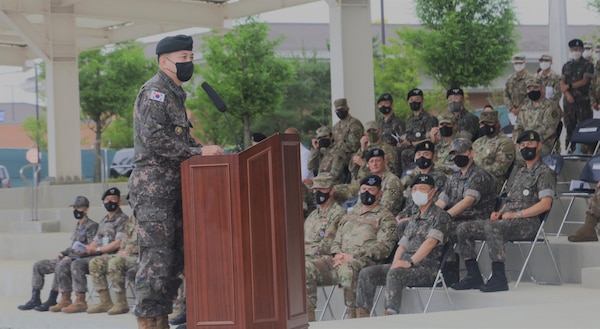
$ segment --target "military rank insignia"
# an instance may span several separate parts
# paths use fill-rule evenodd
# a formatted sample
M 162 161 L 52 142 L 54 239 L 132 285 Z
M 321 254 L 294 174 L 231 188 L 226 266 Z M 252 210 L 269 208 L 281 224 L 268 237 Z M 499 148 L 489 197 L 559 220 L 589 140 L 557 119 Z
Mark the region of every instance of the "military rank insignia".
M 183 129 L 179 126 L 178 125 L 175 129 L 175 133 L 178 135 L 181 135 L 183 131 Z

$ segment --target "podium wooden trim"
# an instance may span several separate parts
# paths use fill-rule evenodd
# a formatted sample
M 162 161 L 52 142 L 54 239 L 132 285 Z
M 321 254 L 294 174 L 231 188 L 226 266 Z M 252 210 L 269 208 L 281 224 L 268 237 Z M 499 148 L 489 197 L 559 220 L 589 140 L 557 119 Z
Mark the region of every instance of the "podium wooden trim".
M 299 136 L 292 134 L 276 134 L 240 153 L 217 156 L 195 156 L 182 163 L 182 175 L 187 323 L 188 328 L 258 329 L 308 328 L 305 283 L 303 221 L 302 213 L 299 144 Z

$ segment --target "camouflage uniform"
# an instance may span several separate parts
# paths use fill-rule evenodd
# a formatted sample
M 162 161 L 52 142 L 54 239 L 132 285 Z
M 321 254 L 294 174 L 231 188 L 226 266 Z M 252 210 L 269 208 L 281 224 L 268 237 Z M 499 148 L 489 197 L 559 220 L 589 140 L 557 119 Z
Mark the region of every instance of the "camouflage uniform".
M 385 158 L 387 161 L 387 167 L 390 172 L 396 173 L 396 168 L 399 168 L 398 162 L 398 158 L 394 155 L 397 154 L 396 148 L 384 142 L 381 142 L 377 144 L 373 144 L 369 143 L 363 152 L 360 148 L 350 159 L 348 167 L 349 170 L 352 175 L 352 179 L 355 179 L 359 181 L 363 178 L 371 174 L 367 164 L 363 166 L 359 166 L 358 164 L 354 163 L 352 158 L 355 154 L 359 156 L 366 160 L 366 156 L 371 150 L 376 149 L 382 149 L 385 154 Z
M 402 183 L 396 175 L 388 171 L 387 171 L 380 176 L 382 180 L 381 186 L 382 194 L 380 201 L 380 204 L 390 211 L 395 215 L 400 212 L 404 199 L 402 191 L 405 189 Z M 352 181 L 350 184 L 335 185 L 334 196 L 337 201 L 342 202 L 358 195 L 360 184 L 360 179 Z M 359 199 L 356 206 L 361 204 Z
M 477 221 L 463 223 L 457 228 L 458 242 L 458 248 L 462 257 L 474 259 L 478 256 L 475 247 L 475 240 L 485 238 L 488 244 L 490 258 L 495 262 L 505 262 L 505 245 L 506 240 L 515 239 L 533 238 L 539 228 L 540 220 L 538 216 L 527 218 Z M 512 212 L 521 211 L 532 206 L 545 197 L 553 198 L 556 184 L 556 177 L 552 170 L 539 159 L 530 169 L 524 166 L 519 169 L 509 189 L 503 212 Z
M 110 243 L 123 237 L 125 233 L 125 225 L 130 218 L 119 209 L 111 218 L 107 214 L 99 224 L 98 229 L 94 238 L 97 247 L 101 247 Z M 89 265 L 92 259 L 99 257 L 108 259 L 112 253 L 93 257 L 85 257 L 73 260 L 71 264 L 71 275 L 73 279 L 73 290 L 77 293 L 86 293 L 88 289 L 86 274 L 89 274 Z M 108 243 L 102 240 L 108 236 Z
M 139 269 L 136 278 L 136 304 L 134 315 L 138 317 L 154 317 L 172 312 L 172 300 L 176 295 L 180 283 L 179 274 L 183 272 L 183 226 L 181 197 L 181 162 L 192 156 L 201 154 L 201 146 L 190 135 L 191 124 L 188 120 L 184 104 L 187 93 L 179 86 L 177 86 L 164 72 L 160 71 L 142 87 L 136 99 L 134 111 L 134 169 L 130 177 L 128 186 L 131 205 L 138 223 L 138 244 L 140 248 Z
M 590 84 L 590 104 L 594 104 L 595 103 L 600 104 L 600 73 L 600 60 L 595 63 L 594 68 L 594 76 Z
M 135 216 L 131 216 L 125 225 L 125 231 L 121 240 L 120 247 L 117 254 L 107 254 L 99 257 L 95 257 L 90 261 L 89 268 L 90 275 L 92 276 L 95 289 L 99 291 L 108 289 L 107 274 L 113 284 L 112 286 L 116 293 L 125 291 L 125 286 L 126 280 L 125 275 L 128 269 L 134 267 L 139 253 L 139 249 L 137 245 L 137 223 Z
M 61 252 L 65 256 L 61 259 L 57 259 L 41 260 L 35 263 L 33 267 L 32 280 L 32 288 L 42 290 L 44 283 L 44 275 L 47 274 L 55 273 L 51 289 L 52 290 L 58 291 L 60 282 L 61 292 L 72 292 L 71 267 L 72 258 L 79 257 L 70 247 Z M 92 242 L 98 228 L 98 223 L 89 218 L 76 226 L 71 238 L 71 247 L 75 241 L 86 245 Z
M 542 99 L 535 105 L 530 99 L 521 106 L 512 135 L 515 142 L 520 133 L 527 130 L 532 130 L 539 133 L 542 141 L 542 149 L 541 154 L 542 156 L 550 153 L 555 138 L 557 133 L 557 126 L 561 119 L 561 113 L 560 108 L 557 103 L 547 99 Z
M 310 213 L 315 210 L 316 207 L 313 193 L 310 190 L 305 184 L 301 184 L 302 195 L 303 211 L 303 216 L 305 220 L 306 220 Z
M 526 72 L 520 75 L 515 72 L 510 75 L 505 84 L 504 95 L 504 102 L 510 111 L 513 107 L 520 108 L 524 102 L 528 99 L 527 94 L 527 87 L 526 82 L 533 77 L 530 73 Z
M 479 124 L 479 120 L 477 116 L 464 108 L 456 115 L 456 120 L 458 128 L 457 129 L 457 135 L 463 132 L 467 132 L 471 134 L 470 140 L 474 140 L 478 136 Z
M 496 136 L 484 136 L 479 138 L 473 143 L 474 157 L 474 162 L 493 176 L 496 182 L 496 193 L 500 193 L 500 191 L 504 182 L 508 177 L 508 171 L 511 165 L 514 161 L 515 153 L 515 149 L 513 141 L 509 139 L 506 135 L 499 131 Z
M 585 120 L 593 117 L 590 100 L 590 86 L 586 85 L 579 88 L 572 88 L 570 92 L 574 99 L 574 103 L 569 103 L 566 97 L 563 98 L 564 122 L 567 133 L 566 136 L 566 144 L 569 145 L 572 134 L 575 129 L 576 125 Z M 593 80 L 594 76 L 594 65 L 589 61 L 582 58 L 577 61 L 570 60 L 563 65 L 561 78 L 566 84 L 573 83 L 588 77 Z
M 339 145 L 334 140 L 334 144 L 327 148 L 312 148 L 308 164 L 308 169 L 318 174 L 328 172 L 333 176 L 334 184 L 341 184 L 345 182 L 345 170 L 347 163 L 347 156 Z
M 343 120 L 338 121 L 332 128 L 333 139 L 335 142 L 341 149 L 344 153 L 347 161 L 356 150 L 360 148 L 360 139 L 364 133 L 364 128 L 361 122 L 357 119 L 348 114 L 348 116 Z
M 547 74 L 540 73 L 536 76 L 542 81 L 542 86 L 546 91 L 546 98 L 559 104 L 560 98 L 562 97 L 562 93 L 560 89 L 560 75 L 553 71 L 551 71 Z M 549 98 L 547 92 L 549 88 L 552 88 L 552 94 Z
M 395 147 L 398 142 L 397 137 L 398 138 L 404 134 L 404 124 L 401 119 L 396 116 L 394 112 L 387 121 L 383 117 L 378 119 L 378 123 L 381 133 L 383 140 L 390 145 Z
M 307 259 L 305 263 L 306 267 L 306 279 L 307 301 L 308 307 L 314 309 L 317 304 L 317 286 L 339 284 L 344 290 L 345 305 L 352 310 L 356 308 L 356 289 L 359 273 L 363 268 L 377 264 L 386 259 L 390 254 L 397 240 L 395 219 L 389 211 L 379 204 L 371 210 L 365 211 L 359 206 L 354 207 L 352 211 L 345 215 L 341 221 L 331 248 L 331 254 L 344 253 L 352 254 L 353 258 L 336 269 L 333 265 L 333 257 L 328 255 L 312 259 Z
M 438 170 L 449 176 L 456 172 L 452 168 L 456 167 L 454 162 L 451 159 L 450 154 L 450 149 L 452 142 L 456 137 L 452 137 L 447 139 L 442 138 L 440 142 L 436 144 L 435 149 L 435 157 Z
M 336 235 L 340 221 L 346 212 L 340 205 L 335 202 L 331 202 L 328 207 L 322 210 L 317 207 L 308 217 L 304 223 L 304 234 L 305 258 L 310 259 L 325 255 L 331 255 L 331 245 Z
M 438 122 L 437 118 L 431 115 L 424 110 L 423 110 L 417 115 L 412 115 L 408 120 L 406 126 L 406 140 L 412 143 L 413 142 L 424 140 L 429 138 L 429 133 L 432 128 L 438 126 Z M 400 172 L 396 171 L 397 175 L 401 176 L 403 172 L 414 160 L 414 153 L 415 146 L 410 145 L 399 149 L 400 165 L 401 163 Z

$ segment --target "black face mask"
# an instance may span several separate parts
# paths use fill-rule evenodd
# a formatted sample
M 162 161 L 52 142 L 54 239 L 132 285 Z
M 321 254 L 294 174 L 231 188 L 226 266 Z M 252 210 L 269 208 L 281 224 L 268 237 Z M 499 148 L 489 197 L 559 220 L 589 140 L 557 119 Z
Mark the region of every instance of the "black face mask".
M 328 148 L 331 144 L 331 140 L 327 138 L 328 139 L 319 139 L 318 142 L 318 147 L 321 148 Z
M 484 125 L 483 126 L 479 128 L 479 135 L 482 136 L 488 136 L 493 135 L 496 131 L 496 126 Z
M 462 107 L 462 103 L 460 102 L 451 102 L 448 107 L 449 111 L 453 113 L 461 111 Z
M 456 155 L 453 159 L 454 163 L 459 167 L 462 168 L 468 165 L 469 161 L 469 157 L 466 155 Z
M 528 161 L 532 160 L 535 158 L 537 151 L 537 149 L 535 148 L 529 147 L 525 147 L 520 150 L 520 152 L 524 159 Z
M 540 99 L 541 95 L 541 91 L 539 90 L 532 90 L 527 93 L 528 98 L 533 101 L 536 101 Z
M 314 194 L 314 196 L 315 200 L 318 205 L 324 204 L 329 198 L 330 197 L 330 193 L 320 192 L 322 191 L 316 191 Z
M 336 111 L 336 114 L 340 120 L 344 120 L 348 115 L 348 111 L 346 110 L 340 110 Z
M 440 135 L 444 137 L 448 137 L 452 136 L 453 132 L 453 128 L 450 126 L 443 126 L 439 128 Z
M 73 210 L 74 218 L 78 220 L 83 218 L 85 214 L 85 213 L 76 209 Z
M 424 157 L 421 157 L 416 160 L 415 161 L 415 162 L 420 169 L 424 169 L 429 168 L 432 164 L 432 160 Z
M 108 201 L 110 202 L 104 203 L 104 205 L 105 209 L 109 212 L 112 212 L 118 209 L 119 205 L 118 203 L 112 201 Z
M 379 108 L 380 113 L 383 113 L 381 114 L 386 115 L 390 113 L 392 109 L 390 107 L 386 106 L 383 106 Z
M 175 63 L 177 69 L 176 74 L 177 77 L 180 81 L 185 82 L 191 79 L 192 76 L 194 72 L 194 66 L 193 62 L 189 61 L 191 62 L 181 62 Z
M 367 191 L 360 193 L 360 198 L 363 205 L 365 205 L 369 206 L 374 204 L 376 200 L 376 196 L 371 194 Z
M 413 102 L 409 103 L 410 108 L 412 111 L 416 111 L 420 110 L 421 106 L 421 102 Z

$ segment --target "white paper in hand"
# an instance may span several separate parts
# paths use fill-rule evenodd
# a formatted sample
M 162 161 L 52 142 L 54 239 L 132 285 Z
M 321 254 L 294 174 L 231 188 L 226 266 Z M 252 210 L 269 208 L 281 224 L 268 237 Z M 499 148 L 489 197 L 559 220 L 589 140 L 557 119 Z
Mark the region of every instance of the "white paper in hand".
M 72 249 L 77 252 L 80 253 L 86 253 L 87 247 L 88 246 L 78 241 L 75 241 L 72 246 Z

